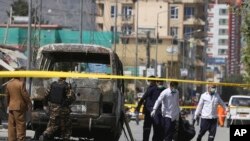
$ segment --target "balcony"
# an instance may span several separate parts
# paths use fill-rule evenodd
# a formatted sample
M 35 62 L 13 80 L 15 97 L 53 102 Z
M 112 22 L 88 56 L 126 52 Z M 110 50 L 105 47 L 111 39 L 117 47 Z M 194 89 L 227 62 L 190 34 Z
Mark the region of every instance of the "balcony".
M 125 16 L 121 16 L 121 20 L 122 24 L 133 24 L 134 22 L 134 16 L 132 15 L 123 15 Z
M 182 23 L 185 25 L 205 25 L 205 21 L 202 20 L 202 19 L 194 17 L 195 16 L 191 16 L 189 17 L 185 17 L 185 21 Z
M 106 1 L 104 0 L 97 0 L 94 2 L 99 3 L 104 3 Z
M 173 3 L 204 3 L 204 0 L 172 0 Z
M 104 23 L 104 18 L 102 17 L 98 17 L 97 15 L 96 19 L 96 23 Z

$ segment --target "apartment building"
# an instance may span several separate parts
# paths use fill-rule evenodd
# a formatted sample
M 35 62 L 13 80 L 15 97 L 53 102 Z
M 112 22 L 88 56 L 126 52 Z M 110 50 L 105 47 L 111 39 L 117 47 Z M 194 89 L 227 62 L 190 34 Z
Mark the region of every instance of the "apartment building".
M 203 42 L 204 34 L 204 28 L 206 23 L 205 18 L 206 17 L 204 9 L 205 4 L 203 0 L 173 0 L 169 1 L 163 0 L 139 0 L 134 2 L 133 0 L 119 0 L 117 4 L 115 0 L 96 0 L 97 13 L 96 22 L 99 31 L 111 31 L 115 32 L 115 27 L 117 27 L 117 31 L 120 36 L 120 42 L 116 44 L 116 51 L 122 60 L 125 67 L 130 67 L 132 76 L 135 68 L 141 69 L 140 68 L 144 69 L 148 62 L 150 63 L 149 67 L 157 71 L 157 76 L 178 78 L 183 77 L 187 78 L 192 77 L 193 79 L 202 80 L 203 78 L 202 74 L 204 66 L 203 60 L 205 43 Z M 182 70 L 190 73 L 181 75 Z M 138 71 L 139 75 L 143 75 L 142 71 Z M 136 50 L 138 50 L 138 54 L 136 55 Z M 150 36 L 146 36 L 148 32 Z M 136 63 L 136 57 L 137 55 L 137 64 Z
M 225 76 L 226 66 L 226 61 L 228 57 L 229 28 L 228 23 L 229 25 L 229 14 L 228 5 L 223 3 L 214 2 L 209 4 L 208 13 L 208 46 L 207 51 L 208 59 L 207 57 L 208 62 L 207 67 L 208 77 L 206 78 L 210 81 L 213 81 L 218 82 Z
M 241 9 L 242 3 L 245 1 L 243 0 L 239 0 L 229 3 L 229 43 L 228 60 L 227 64 L 228 64 L 227 68 L 229 76 L 232 75 L 236 74 L 240 74 L 240 70 L 241 64 L 240 66 L 241 46 L 241 34 L 240 32 L 241 28 L 241 24 L 242 18 L 241 14 L 239 14 L 238 10 Z
M 240 74 L 240 65 L 241 43 L 241 35 L 240 31 L 241 25 L 241 15 L 237 12 L 240 8 L 243 1 L 241 0 L 214 0 L 209 3 L 208 14 L 208 46 L 207 50 L 208 58 L 208 68 L 207 73 L 208 71 L 207 80 L 214 81 L 218 82 L 226 76 L 228 76 L 236 74 Z

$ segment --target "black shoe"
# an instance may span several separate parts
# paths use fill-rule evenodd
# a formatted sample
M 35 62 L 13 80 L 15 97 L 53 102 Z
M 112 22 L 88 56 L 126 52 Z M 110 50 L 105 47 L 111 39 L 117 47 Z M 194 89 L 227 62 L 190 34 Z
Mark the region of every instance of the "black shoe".
M 45 132 L 42 136 L 42 139 L 40 140 L 45 141 L 52 141 L 53 139 L 51 136 L 46 133 Z

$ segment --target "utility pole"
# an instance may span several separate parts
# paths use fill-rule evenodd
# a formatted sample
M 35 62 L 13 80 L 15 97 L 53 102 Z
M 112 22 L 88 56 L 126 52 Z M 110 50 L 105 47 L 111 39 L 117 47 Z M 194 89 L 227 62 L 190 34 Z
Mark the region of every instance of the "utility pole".
M 172 35 L 172 39 L 171 52 L 171 68 L 169 72 L 171 72 L 170 75 L 171 78 L 173 78 L 173 71 L 174 73 L 173 67 L 174 67 L 173 63 L 174 59 L 173 61 L 174 51 L 174 46 L 177 45 L 178 45 L 177 35 L 176 37 L 176 35 Z
M 10 11 L 10 16 L 7 23 L 7 27 L 5 32 L 3 44 L 7 44 L 6 43 L 8 36 L 9 25 L 11 25 L 12 21 L 12 15 L 13 11 L 11 6 Z
M 80 0 L 80 30 L 79 43 L 82 44 L 82 38 L 83 26 L 82 28 L 83 20 L 83 0 Z M 81 72 L 81 65 L 79 62 L 78 67 L 78 72 Z
M 138 19 L 139 15 L 139 0 L 134 1 L 136 0 L 133 1 L 136 2 L 136 44 L 135 59 L 135 76 L 138 76 L 138 30 L 139 24 L 138 26 L 139 21 L 138 23 L 139 17 Z M 137 86 L 137 79 L 134 79 L 135 91 L 137 96 L 137 90 L 136 92 Z
M 82 13 L 83 7 L 83 0 L 80 0 L 80 36 L 79 41 L 81 45 L 82 43 L 82 29 L 83 17 Z
M 147 40 L 146 51 L 147 61 L 146 65 L 146 69 L 149 68 L 150 68 L 150 31 L 147 31 L 146 38 L 147 36 Z
M 41 44 L 40 45 L 41 31 L 41 26 L 42 12 L 42 1 L 44 0 L 40 0 L 40 8 L 39 21 L 39 29 L 38 38 L 39 48 Z
M 155 56 L 155 75 L 157 78 L 157 73 L 158 61 L 157 56 L 158 58 L 158 48 L 159 40 L 158 42 L 159 38 L 158 28 L 159 26 L 159 13 L 157 13 L 157 18 L 156 31 L 156 43 Z
M 138 76 L 138 32 L 139 24 L 138 26 L 139 21 L 138 23 L 139 17 L 139 0 L 136 1 L 137 5 L 136 3 L 137 6 L 135 7 L 137 7 L 136 12 L 137 17 L 136 24 L 136 46 L 135 57 L 136 61 L 135 64 L 136 62 L 135 71 L 135 75 Z
M 31 13 L 32 11 L 32 0 L 29 0 L 28 3 L 28 27 L 27 42 L 27 57 L 28 55 L 27 61 L 27 65 L 26 70 L 31 70 L 32 55 L 31 52 L 32 54 L 31 41 L 31 35 L 32 29 L 31 31 L 32 17 Z M 28 93 L 31 94 L 31 78 L 27 78 L 26 82 L 27 84 Z
M 188 68 L 185 68 L 185 38 L 182 43 L 182 71 L 186 71 L 184 70 Z M 184 92 L 185 87 L 185 83 L 182 83 L 182 99 L 185 103 L 185 90 Z M 182 79 L 185 79 L 185 75 L 184 78 Z
M 209 20 L 205 19 L 205 30 L 204 28 L 205 36 L 205 45 L 203 49 L 203 62 L 204 64 L 202 73 L 203 73 L 202 75 L 203 81 L 206 81 L 206 75 L 207 59 L 207 55 L 206 51 L 208 44 L 207 36 L 208 30 L 208 21 Z M 209 1 L 207 0 L 205 0 L 205 9 L 204 7 L 205 13 L 205 17 L 208 17 L 208 7 Z M 203 91 L 206 91 L 206 87 L 204 84 L 203 89 Z
M 93 15 L 92 13 L 91 19 L 91 23 L 95 23 L 96 11 L 96 0 L 92 0 L 92 7 L 91 5 L 92 9 L 91 8 Z M 95 24 L 92 24 L 92 28 L 91 26 L 92 32 L 91 31 L 92 35 L 91 33 L 92 36 L 90 38 L 90 42 L 91 44 L 95 44 L 95 30 L 96 32 Z
M 116 52 L 116 40 L 117 36 L 116 38 L 117 34 L 117 25 L 118 11 L 117 13 L 118 9 L 118 0 L 116 0 L 115 3 L 115 20 L 114 33 L 114 52 Z
M 27 64 L 28 62 L 27 66 L 27 70 L 30 70 L 31 68 L 31 60 L 32 62 L 31 57 L 32 59 L 31 55 L 32 57 L 31 52 L 32 52 L 31 45 L 31 27 L 32 17 L 31 13 L 32 9 L 32 0 L 27 1 L 29 2 L 28 5 L 28 18 L 29 16 L 28 25 L 28 33 L 27 46 L 28 48 L 27 49 L 28 57 Z

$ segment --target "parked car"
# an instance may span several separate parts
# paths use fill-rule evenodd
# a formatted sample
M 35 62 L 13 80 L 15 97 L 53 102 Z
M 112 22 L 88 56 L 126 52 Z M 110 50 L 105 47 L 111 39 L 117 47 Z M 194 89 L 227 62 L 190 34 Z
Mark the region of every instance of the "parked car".
M 226 118 L 227 120 L 227 127 L 228 127 L 232 124 L 242 125 L 243 124 L 250 124 L 250 96 L 242 95 L 235 95 L 230 97 L 228 105 L 229 111 L 227 114 Z

